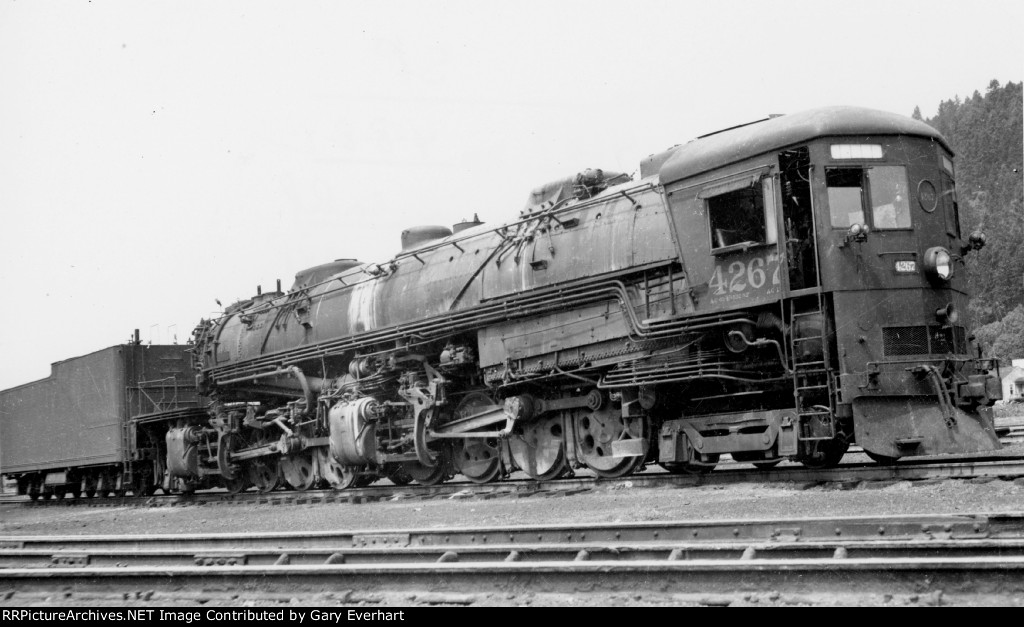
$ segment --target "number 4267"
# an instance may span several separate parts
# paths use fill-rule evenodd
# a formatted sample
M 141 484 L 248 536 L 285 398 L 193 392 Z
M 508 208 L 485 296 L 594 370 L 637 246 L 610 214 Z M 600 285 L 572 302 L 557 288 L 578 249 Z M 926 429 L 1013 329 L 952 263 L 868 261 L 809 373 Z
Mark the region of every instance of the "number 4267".
M 767 263 L 764 257 L 754 257 L 747 262 L 741 261 L 734 261 L 728 264 L 727 269 L 723 271 L 723 265 L 716 265 L 712 276 L 709 282 L 709 287 L 714 295 L 722 295 L 746 291 L 748 288 L 761 289 L 767 281 L 767 272 L 771 272 L 771 285 L 775 286 L 780 284 L 778 256 L 773 254 L 768 257 Z

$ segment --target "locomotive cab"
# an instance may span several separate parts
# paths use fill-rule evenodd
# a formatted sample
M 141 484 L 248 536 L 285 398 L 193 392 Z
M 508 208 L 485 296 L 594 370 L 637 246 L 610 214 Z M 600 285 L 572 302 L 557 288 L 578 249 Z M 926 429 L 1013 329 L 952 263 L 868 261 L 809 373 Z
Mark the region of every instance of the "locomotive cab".
M 837 411 L 853 414 L 857 442 L 875 456 L 888 458 L 944 452 L 973 453 L 999 448 L 988 407 L 1001 397 L 998 381 L 988 360 L 977 359 L 969 344 L 964 254 L 983 243 L 983 235 L 965 244 L 960 229 L 952 155 L 942 141 L 935 138 L 867 136 L 850 143 L 847 139 L 823 141 L 813 151 L 822 165 L 813 178 L 821 211 L 817 216 L 823 228 L 819 242 L 825 289 L 831 293 L 840 368 Z
M 703 361 L 720 371 L 687 380 L 689 401 L 676 402 L 663 421 L 662 436 L 670 446 L 659 454 L 666 463 L 715 458 L 726 451 L 738 459 L 766 460 L 790 457 L 815 465 L 836 463 L 853 439 L 878 460 L 944 453 L 981 453 L 999 448 L 988 407 L 1000 396 L 991 364 L 968 346 L 967 298 L 963 254 L 984 244 L 982 233 L 963 243 L 956 201 L 952 152 L 938 133 L 923 123 L 878 111 L 833 107 L 772 119 L 714 134 L 651 158 L 665 190 L 683 269 L 697 299 L 694 314 L 744 314 L 746 322 L 724 324 L 719 345 L 726 355 Z M 716 346 L 707 333 L 701 340 L 709 355 Z M 695 399 L 719 399 L 711 411 Z M 700 453 L 691 447 L 697 440 L 704 445 Z M 763 432 L 761 440 L 742 437 Z

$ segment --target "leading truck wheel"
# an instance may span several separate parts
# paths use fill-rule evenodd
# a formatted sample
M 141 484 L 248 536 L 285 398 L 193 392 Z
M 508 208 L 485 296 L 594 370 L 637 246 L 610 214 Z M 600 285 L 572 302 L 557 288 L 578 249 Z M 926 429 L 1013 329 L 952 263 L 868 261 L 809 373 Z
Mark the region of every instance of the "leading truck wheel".
M 359 473 L 359 467 L 342 465 L 335 460 L 327 449 L 320 449 L 317 454 L 317 461 L 321 477 L 331 488 L 339 490 L 358 487 Z
M 312 451 L 306 450 L 283 457 L 280 461 L 280 468 L 281 474 L 287 484 L 295 490 L 306 491 L 313 487 L 317 479 L 317 475 L 315 471 L 315 462 Z
M 831 468 L 837 466 L 849 448 L 849 441 L 842 437 L 838 439 L 816 441 L 811 444 L 808 456 L 800 460 L 803 465 L 809 468 L 818 469 Z
M 456 459 L 459 465 L 459 472 L 475 483 L 487 483 L 496 480 L 501 472 L 500 455 L 500 442 L 495 438 L 468 438 L 456 447 Z
M 852 424 L 845 420 L 835 419 L 835 429 L 833 439 L 813 440 L 806 443 L 806 453 L 799 461 L 808 468 L 816 469 L 831 468 L 837 466 L 849 448 L 852 437 Z M 825 411 L 829 408 L 822 406 L 815 406 L 815 408 Z

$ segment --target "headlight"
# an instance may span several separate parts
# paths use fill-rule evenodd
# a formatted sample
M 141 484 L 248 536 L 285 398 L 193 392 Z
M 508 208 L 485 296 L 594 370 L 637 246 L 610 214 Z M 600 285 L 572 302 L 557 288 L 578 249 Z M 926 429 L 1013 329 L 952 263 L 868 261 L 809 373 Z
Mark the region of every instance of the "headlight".
M 924 260 L 924 268 L 927 275 L 930 279 L 935 279 L 943 281 L 949 281 L 952 277 L 954 273 L 952 258 L 948 250 L 942 247 L 929 248 L 925 253 Z

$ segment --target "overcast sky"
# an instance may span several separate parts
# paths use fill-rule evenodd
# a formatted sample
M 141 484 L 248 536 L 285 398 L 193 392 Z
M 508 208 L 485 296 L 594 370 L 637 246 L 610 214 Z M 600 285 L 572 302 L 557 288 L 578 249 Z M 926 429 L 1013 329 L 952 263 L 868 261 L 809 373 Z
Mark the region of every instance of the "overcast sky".
M 858 105 L 910 115 L 916 104 L 928 118 L 941 101 L 1024 77 L 1023 2 L 1013 1 L 702 2 L 665 1 L 373 2 L 3 1 L 0 7 L 0 280 L 6 296 L 0 309 L 0 389 L 49 376 L 50 363 L 124 342 L 137 327 L 144 341 L 185 343 L 197 321 L 262 286 L 290 285 L 296 271 L 340 257 L 382 262 L 400 250 L 400 230 L 419 224 L 452 224 L 477 213 L 486 222 L 515 217 L 533 187 L 590 167 L 634 173 L 645 156 L 708 132 L 765 117 L 831 104 Z

